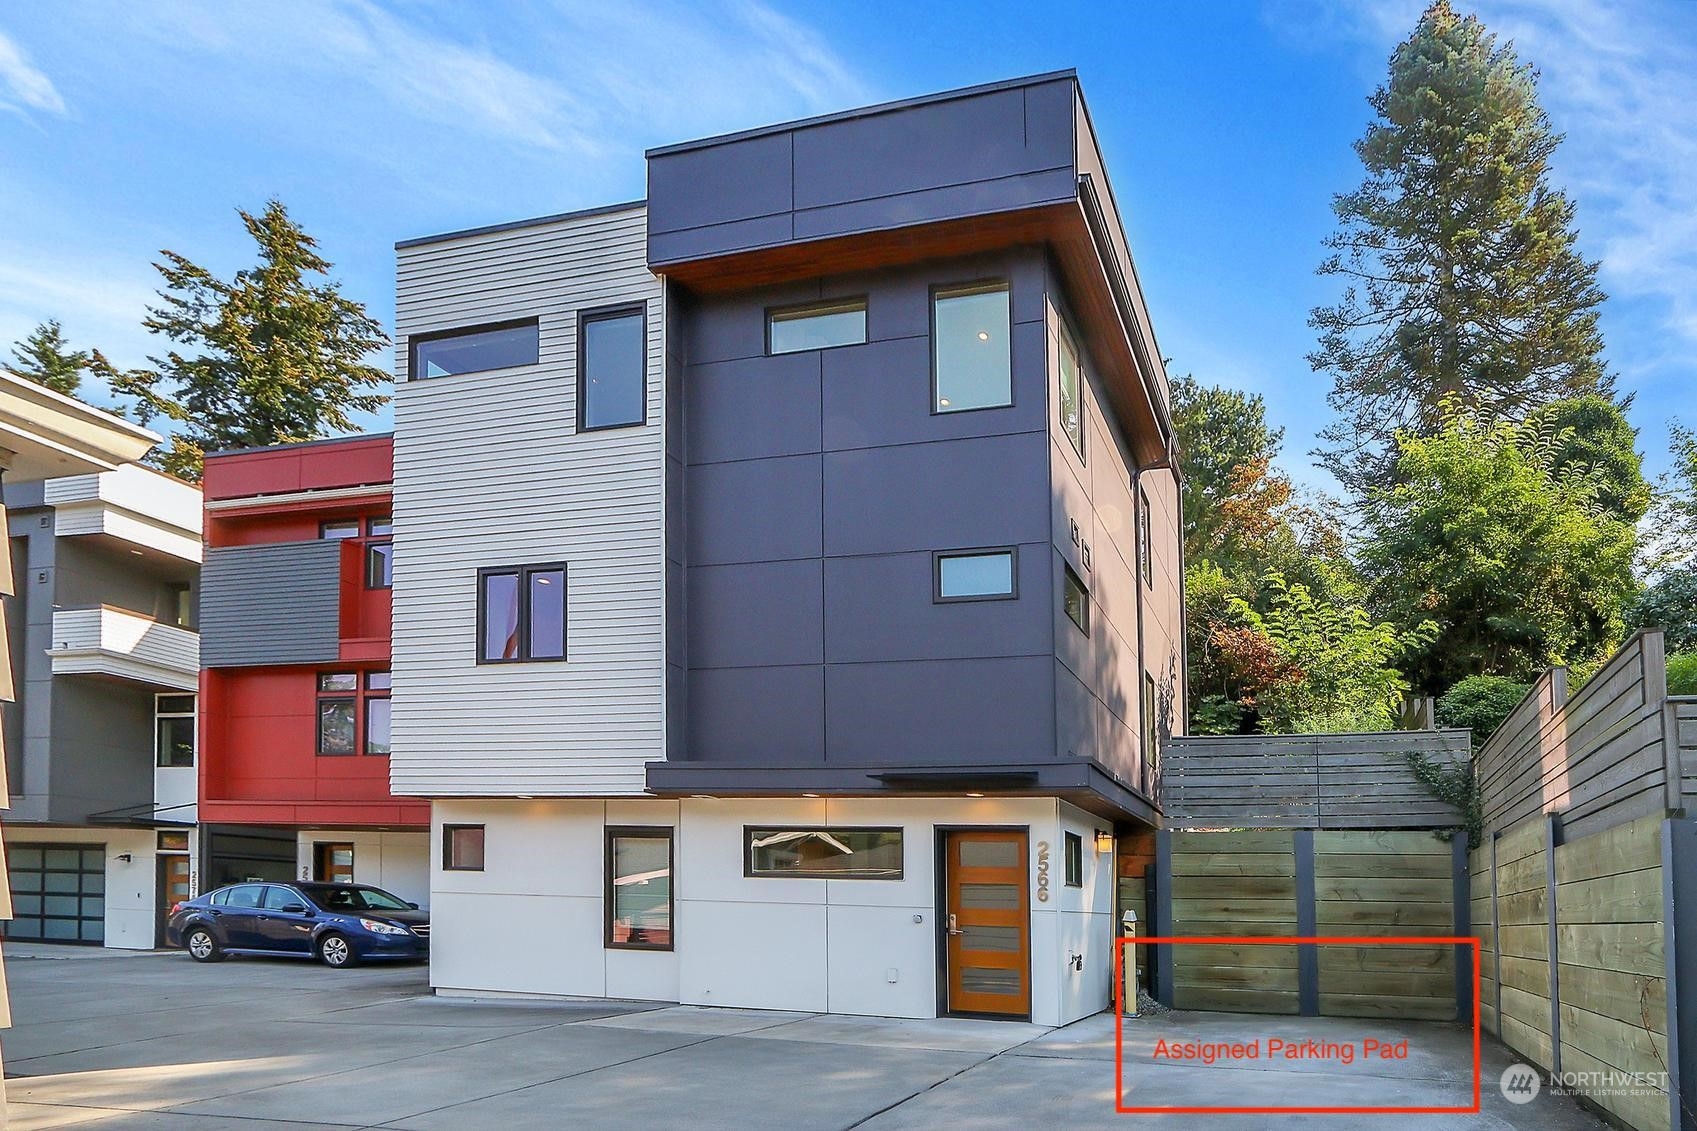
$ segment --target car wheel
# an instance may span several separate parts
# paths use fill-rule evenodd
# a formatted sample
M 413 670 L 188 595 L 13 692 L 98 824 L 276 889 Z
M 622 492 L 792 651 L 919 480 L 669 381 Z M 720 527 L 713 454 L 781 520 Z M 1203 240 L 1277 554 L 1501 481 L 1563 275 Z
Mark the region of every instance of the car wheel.
M 210 931 L 204 927 L 194 927 L 189 932 L 185 940 L 185 949 L 196 962 L 207 963 L 222 961 L 225 955 Z
M 357 961 L 357 957 L 349 940 L 343 935 L 336 933 L 327 933 L 318 944 L 319 957 L 325 965 L 339 969 L 354 965 Z

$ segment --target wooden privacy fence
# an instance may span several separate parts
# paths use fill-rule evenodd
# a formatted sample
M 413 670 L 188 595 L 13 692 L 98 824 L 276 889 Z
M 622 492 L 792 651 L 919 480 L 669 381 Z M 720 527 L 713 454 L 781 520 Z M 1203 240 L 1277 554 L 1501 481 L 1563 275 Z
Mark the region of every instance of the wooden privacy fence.
M 1160 795 L 1165 828 L 1402 829 L 1454 827 L 1462 822 L 1456 810 L 1433 794 L 1415 775 L 1408 758 L 1413 752 L 1446 767 L 1467 764 L 1471 733 L 1463 729 L 1352 734 L 1174 737 L 1163 751 Z
M 1471 856 L 1471 917 L 1481 941 L 1482 1025 L 1526 1060 L 1567 1083 L 1620 1121 L 1647 1131 L 1697 1126 L 1697 1031 L 1697 825 L 1686 815 L 1697 749 L 1697 701 L 1667 697 L 1661 633 L 1652 630 L 1635 635 L 1581 690 L 1569 697 L 1565 670 L 1548 671 L 1480 750 L 1475 764 L 1486 831 Z
M 1242 830 L 1215 832 L 1160 832 L 1157 839 L 1157 882 L 1154 934 L 1184 937 L 1391 937 L 1468 935 L 1465 834 L 1446 842 L 1430 831 L 1341 830 Z M 1386 945 L 1174 944 L 1155 960 L 1157 997 L 1180 1008 L 1268 1013 L 1392 1018 L 1471 1019 L 1472 948 L 1435 943 Z

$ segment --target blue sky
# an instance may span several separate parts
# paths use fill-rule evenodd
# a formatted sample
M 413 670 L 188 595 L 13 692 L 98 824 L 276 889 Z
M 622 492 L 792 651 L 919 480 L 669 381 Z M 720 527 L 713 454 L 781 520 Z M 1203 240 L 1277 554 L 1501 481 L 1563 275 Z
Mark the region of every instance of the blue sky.
M 349 293 L 391 324 L 395 240 L 642 196 L 645 147 L 1021 74 L 1077 67 L 1105 150 L 1162 349 L 1175 371 L 1260 392 L 1287 436 L 1284 464 L 1300 481 L 1327 485 L 1305 454 L 1328 415 L 1325 379 L 1309 371 L 1308 308 L 1335 299 L 1336 283 L 1313 275 L 1330 222 L 1329 199 L 1361 179 L 1350 145 L 1368 120 L 1365 97 L 1384 76 L 1386 56 L 1419 16 L 1419 0 L 1240 0 L 1203 4 L 1044 5 L 881 2 L 805 5 L 754 2 L 578 4 L 371 0 L 144 4 L 81 1 L 0 7 L 0 354 L 41 319 L 60 318 L 74 342 L 135 365 L 153 348 L 138 325 L 157 281 L 149 263 L 166 247 L 228 275 L 251 255 L 233 211 L 277 195 L 321 242 Z M 1543 70 L 1542 101 L 1568 140 L 1556 157 L 1556 179 L 1577 200 L 1582 250 L 1601 261 L 1609 360 L 1637 399 L 1631 413 L 1651 470 L 1665 468 L 1667 419 L 1697 420 L 1697 4 L 1690 0 L 1483 0 L 1475 10 Z

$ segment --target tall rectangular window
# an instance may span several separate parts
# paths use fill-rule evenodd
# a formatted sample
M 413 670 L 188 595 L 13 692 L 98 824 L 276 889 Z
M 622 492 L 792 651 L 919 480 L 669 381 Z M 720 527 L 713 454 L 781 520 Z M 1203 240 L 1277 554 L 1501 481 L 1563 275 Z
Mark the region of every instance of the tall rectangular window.
M 1081 835 L 1067 831 L 1064 835 L 1065 872 L 1064 881 L 1066 886 L 1075 887 L 1082 887 L 1083 879 L 1083 844 Z
M 156 766 L 166 768 L 191 767 L 195 765 L 196 745 L 196 696 L 192 694 L 165 694 L 156 696 Z
M 857 298 L 768 311 L 767 352 L 772 355 L 864 343 L 866 339 L 867 304 L 865 298 Z
M 529 566 L 499 567 L 479 571 L 479 663 L 491 663 L 566 659 L 566 597 L 567 571 L 564 562 Z
M 445 824 L 443 828 L 442 867 L 448 871 L 483 871 L 485 866 L 485 825 Z
M 1063 565 L 1064 572 L 1063 583 L 1063 610 L 1068 618 L 1085 634 L 1089 635 L 1089 606 L 1090 600 L 1088 591 L 1071 567 Z
M 535 319 L 518 320 L 412 335 L 409 340 L 409 378 L 415 380 L 538 364 L 539 358 L 539 322 Z
M 1145 672 L 1143 684 L 1142 707 L 1143 757 L 1145 772 L 1151 781 L 1155 780 L 1153 775 L 1158 764 L 1158 738 L 1159 734 L 1157 708 L 1157 698 L 1155 682 L 1152 676 Z
M 640 307 L 582 314 L 579 329 L 579 427 L 586 430 L 638 425 L 645 422 L 646 398 L 646 342 L 644 309 Z
M 1139 485 L 1138 498 L 1137 548 L 1139 560 L 1139 569 L 1143 582 L 1147 586 L 1152 585 L 1152 548 L 1151 509 L 1147 492 Z
M 934 601 L 939 602 L 1008 599 L 1017 597 L 1017 587 L 1014 548 L 1000 550 L 940 552 L 934 555 Z
M 673 868 L 672 831 L 668 828 L 625 829 L 611 828 L 607 831 L 606 947 L 613 948 L 671 950 L 673 945 Z
M 1059 362 L 1059 385 L 1058 408 L 1061 426 L 1071 441 L 1082 461 L 1085 451 L 1083 404 L 1081 390 L 1082 374 L 1078 351 L 1064 325 L 1060 331 Z
M 365 676 L 365 733 L 363 747 L 367 755 L 389 755 L 391 751 L 391 725 L 392 721 L 390 691 L 392 685 L 390 673 L 386 672 L 368 672 Z
M 357 695 L 359 683 L 357 673 L 321 673 L 318 677 L 318 692 L 317 707 L 318 723 L 317 754 L 331 756 L 352 755 L 356 753 L 357 731 Z
M 1008 285 L 1003 281 L 937 289 L 933 296 L 933 363 L 934 411 L 941 413 L 1011 405 L 1011 321 Z

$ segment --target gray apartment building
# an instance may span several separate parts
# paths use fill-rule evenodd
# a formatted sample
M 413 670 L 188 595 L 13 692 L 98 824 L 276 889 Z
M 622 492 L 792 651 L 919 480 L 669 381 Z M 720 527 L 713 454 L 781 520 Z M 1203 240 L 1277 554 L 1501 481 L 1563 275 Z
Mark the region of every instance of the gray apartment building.
M 409 241 L 399 246 L 392 790 L 432 801 L 432 984 L 442 993 L 498 991 L 897 1016 L 969 1015 L 1063 1024 L 1108 1004 L 1120 846 L 1153 825 L 1151 795 L 1162 742 L 1184 726 L 1180 522 L 1166 374 L 1077 77 L 1063 71 L 650 151 L 646 201 Z
M 4 925 L 7 938 L 139 948 L 161 946 L 163 917 L 173 901 L 193 893 L 196 810 L 196 697 L 200 661 L 195 616 L 201 549 L 200 492 L 197 488 L 138 464 L 116 470 L 5 485 L 15 595 L 6 602 L 6 628 L 18 699 L 3 706 L 6 773 L 12 793 L 5 842 L 14 919 Z

